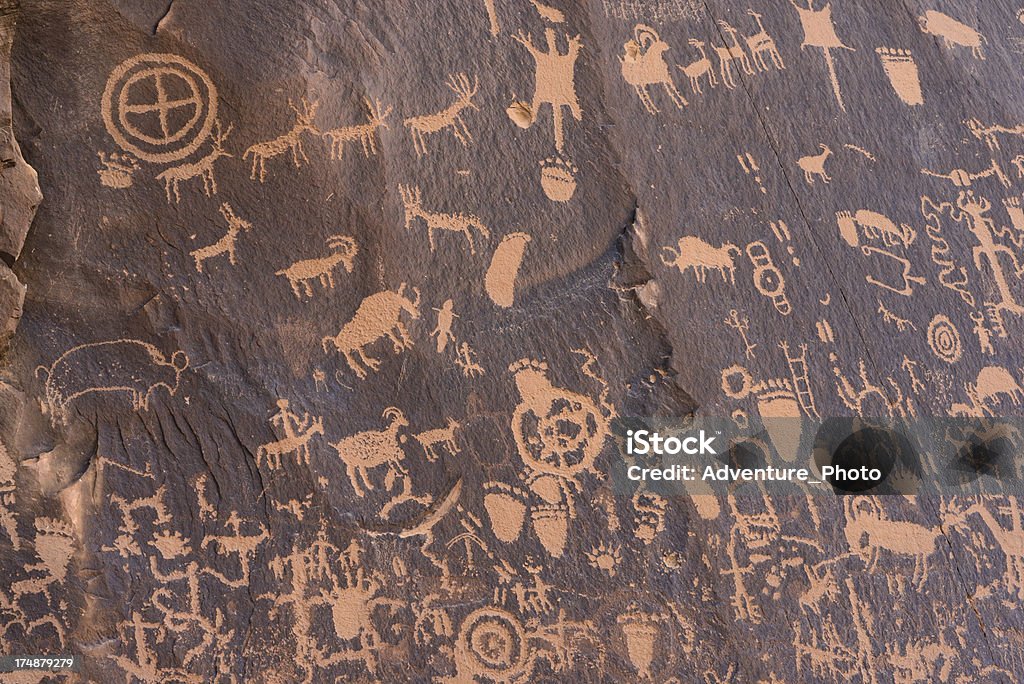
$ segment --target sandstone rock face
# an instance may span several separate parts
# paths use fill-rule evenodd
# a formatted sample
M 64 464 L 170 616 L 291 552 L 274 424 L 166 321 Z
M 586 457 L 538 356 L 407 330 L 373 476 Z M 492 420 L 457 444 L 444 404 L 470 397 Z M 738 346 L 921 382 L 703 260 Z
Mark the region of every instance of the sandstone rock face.
M 405 1 L 221 2 L 0 0 L 3 69 L 0 73 L 0 337 L 9 338 L 0 385 L 0 625 L 4 653 L 81 655 L 80 682 L 544 681 L 761 682 L 820 681 L 1021 681 L 1022 511 L 1017 495 L 789 496 L 757 487 L 696 497 L 618 481 L 620 418 L 716 416 L 753 435 L 736 453 L 785 461 L 791 447 L 777 420 L 814 422 L 837 416 L 990 418 L 1020 411 L 1024 306 L 1024 106 L 1019 81 L 1024 26 L 1004 3 L 910 3 L 793 0 Z

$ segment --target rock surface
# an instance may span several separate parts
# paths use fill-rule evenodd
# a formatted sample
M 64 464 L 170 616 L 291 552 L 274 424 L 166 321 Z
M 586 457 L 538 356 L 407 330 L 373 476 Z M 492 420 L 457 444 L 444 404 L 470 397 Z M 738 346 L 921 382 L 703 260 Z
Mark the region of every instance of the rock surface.
M 1016 496 L 780 496 L 760 490 L 703 498 L 621 486 L 612 474 L 622 458 L 612 434 L 616 418 L 708 416 L 751 427 L 760 458 L 785 457 L 771 418 L 1009 416 L 1022 402 L 1024 101 L 1019 85 L 1024 26 L 1005 3 L 776 0 L 409 1 L 195 2 L 189 0 L 0 1 L 6 86 L 0 88 L 3 169 L 0 173 L 0 335 L 13 333 L 0 387 L 0 619 L 3 652 L 82 655 L 81 682 L 533 681 L 1019 681 L 1024 674 L 1022 512 Z

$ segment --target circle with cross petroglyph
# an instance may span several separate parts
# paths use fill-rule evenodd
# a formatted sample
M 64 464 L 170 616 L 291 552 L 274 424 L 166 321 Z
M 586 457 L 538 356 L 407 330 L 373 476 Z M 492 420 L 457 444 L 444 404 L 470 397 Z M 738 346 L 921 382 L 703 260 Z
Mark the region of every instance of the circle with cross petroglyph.
M 101 104 L 103 120 L 108 132 L 118 145 L 140 159 L 155 163 L 167 163 L 183 159 L 197 150 L 209 136 L 217 116 L 217 93 L 213 82 L 203 70 L 185 58 L 172 54 L 145 53 L 128 59 L 114 69 L 107 81 Z

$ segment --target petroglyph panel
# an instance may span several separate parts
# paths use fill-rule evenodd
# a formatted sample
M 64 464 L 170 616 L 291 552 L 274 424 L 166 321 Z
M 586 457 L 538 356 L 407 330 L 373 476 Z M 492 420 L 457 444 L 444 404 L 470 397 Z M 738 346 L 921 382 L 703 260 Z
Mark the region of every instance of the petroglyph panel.
M 958 418 L 932 446 L 961 480 L 984 481 L 1006 471 L 1019 477 L 1024 434 L 993 420 L 1024 407 L 1024 96 L 1019 85 L 1024 23 L 1006 3 L 791 0 L 528 0 L 447 0 L 395 3 L 253 1 L 244 13 L 230 3 L 24 2 L 0 2 L 0 35 L 12 48 L 13 109 L 0 89 L 0 301 L 15 333 L 0 367 L 0 576 L 0 631 L 5 653 L 76 653 L 86 682 L 588 682 L 1021 682 L 1024 514 L 1015 495 L 785 495 L 759 484 L 675 492 L 653 481 L 619 486 L 621 424 L 639 417 L 718 419 L 750 436 L 715 457 L 746 466 L 777 460 L 797 466 L 820 423 L 835 418 Z M 37 198 L 32 164 L 46 199 L 25 239 Z

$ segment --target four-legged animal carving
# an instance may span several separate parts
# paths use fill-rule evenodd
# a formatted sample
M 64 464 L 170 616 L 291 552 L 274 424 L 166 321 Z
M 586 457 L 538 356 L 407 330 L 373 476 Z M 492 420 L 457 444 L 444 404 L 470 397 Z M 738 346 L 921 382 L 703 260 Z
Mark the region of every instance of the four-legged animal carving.
M 286 277 L 296 297 L 301 300 L 303 296 L 313 297 L 312 281 L 318 280 L 326 290 L 334 287 L 333 272 L 340 263 L 349 274 L 353 271 L 355 257 L 358 253 L 358 246 L 353 238 L 343 235 L 335 235 L 327 238 L 327 245 L 333 252 L 327 256 L 303 260 L 294 263 L 285 269 L 275 272 L 275 275 Z
M 737 29 L 721 19 L 718 23 L 722 30 L 731 40 L 732 45 L 718 46 L 713 46 L 719 61 L 722 80 L 728 88 L 733 89 L 736 85 L 732 71 L 732 61 L 738 61 L 743 72 L 749 75 L 754 74 L 748 55 L 739 42 Z
M 804 172 L 805 180 L 809 185 L 813 185 L 816 177 L 820 178 L 826 184 L 830 182 L 831 178 L 827 173 L 825 167 L 826 160 L 833 154 L 831 149 L 828 145 L 820 144 L 821 152 L 816 155 L 808 155 L 800 158 L 797 163 L 800 169 Z
M 381 363 L 366 354 L 366 347 L 385 337 L 391 340 L 396 353 L 412 346 L 413 342 L 401 318 L 401 312 L 406 312 L 414 320 L 419 318 L 420 294 L 418 288 L 411 288 L 416 298 L 411 301 L 405 294 L 406 284 L 402 283 L 397 292 L 387 291 L 379 292 L 364 299 L 349 322 L 345 324 L 336 336 L 322 338 L 323 351 L 327 353 L 331 344 L 343 355 L 348 365 L 359 378 L 367 377 L 367 369 L 376 371 Z
M 474 216 L 460 213 L 451 214 L 425 210 L 422 205 L 421 192 L 419 188 L 399 185 L 398 189 L 402 199 L 405 211 L 405 226 L 407 230 L 411 227 L 413 219 L 421 218 L 428 229 L 428 239 L 431 251 L 435 251 L 436 246 L 434 236 L 434 230 L 443 230 L 464 235 L 468 242 L 471 254 L 475 254 L 475 247 L 473 235 L 474 229 L 485 238 L 490 238 L 490 232 L 480 219 Z
M 659 111 L 655 105 L 648 90 L 651 85 L 661 85 L 678 109 L 688 104 L 673 82 L 664 54 L 671 47 L 662 40 L 654 29 L 639 23 L 634 30 L 634 39 L 627 42 L 624 47 L 625 54 L 620 58 L 622 76 L 635 90 L 646 110 L 653 115 Z
M 239 232 L 248 231 L 252 228 L 252 224 L 237 216 L 229 204 L 225 202 L 220 206 L 220 212 L 229 225 L 226 233 L 220 240 L 208 246 L 195 250 L 190 253 L 194 258 L 197 271 L 202 272 L 202 264 L 206 259 L 227 253 L 231 265 L 236 264 L 235 245 Z
M 379 129 L 387 127 L 386 119 L 392 110 L 391 106 L 383 109 L 379 101 L 375 103 L 366 97 L 365 103 L 370 115 L 366 123 L 338 128 L 324 131 L 322 136 L 330 144 L 330 156 L 332 160 L 342 160 L 345 143 L 359 141 L 366 157 L 376 153 L 376 139 Z
M 711 61 L 706 54 L 704 42 L 696 39 L 690 39 L 689 44 L 698 50 L 700 54 L 699 58 L 687 65 L 679 67 L 690 80 L 691 91 L 700 95 L 703 91 L 700 84 L 700 76 L 707 75 L 709 83 L 712 88 L 716 87 L 718 82 Z
M 301 112 L 289 99 L 288 106 L 295 113 L 296 122 L 289 131 L 274 139 L 252 145 L 246 151 L 242 159 L 252 158 L 251 178 L 264 182 L 266 173 L 265 166 L 266 160 L 284 154 L 290 150 L 295 168 L 301 167 L 302 161 L 309 162 L 302 145 L 302 134 L 307 132 L 315 135 L 319 133 L 313 121 L 319 106 L 318 102 L 311 103 L 303 97 L 302 102 L 303 108 Z
M 218 121 L 214 134 L 211 152 L 197 162 L 185 164 L 169 168 L 157 175 L 158 180 L 164 180 L 167 199 L 169 203 L 173 194 L 176 203 L 180 201 L 179 184 L 184 181 L 193 179 L 198 177 L 202 179 L 204 192 L 207 197 L 217 193 L 217 186 L 214 171 L 214 163 L 222 157 L 234 157 L 224 149 L 224 143 L 232 131 L 233 125 L 229 125 L 227 129 L 222 132 Z
M 719 249 L 694 236 L 685 236 L 678 241 L 677 249 L 670 247 L 662 247 L 661 260 L 668 266 L 673 266 L 684 272 L 688 269 L 693 269 L 699 283 L 705 283 L 707 270 L 712 269 L 718 270 L 724 279 L 735 285 L 734 274 L 735 269 L 734 258 L 741 253 L 737 246 L 725 242 Z M 666 258 L 667 254 L 671 259 Z
M 752 36 L 746 38 L 746 44 L 759 71 L 767 71 L 768 67 L 764 57 L 766 53 L 776 68 L 781 70 L 785 69 L 784 62 L 774 40 L 766 30 L 762 21 L 762 15 L 749 8 L 747 13 L 754 18 L 757 23 L 759 32 Z
M 421 156 L 427 153 L 426 144 L 426 136 L 450 128 L 455 137 L 465 146 L 473 139 L 461 116 L 466 109 L 480 109 L 472 101 L 479 88 L 479 79 L 475 77 L 471 87 L 467 74 L 450 75 L 447 85 L 456 95 L 455 101 L 446 108 L 434 114 L 412 117 L 405 120 L 404 125 L 410 129 L 417 155 Z
M 366 491 L 375 489 L 368 476 L 369 470 L 386 464 L 391 471 L 387 480 L 392 481 L 398 475 L 404 475 L 406 472 L 401 462 L 406 457 L 402 445 L 407 439 L 406 435 L 398 436 L 399 429 L 408 427 L 408 422 L 401 410 L 390 406 L 383 413 L 383 417 L 391 421 L 386 429 L 377 431 L 369 430 L 352 435 L 332 444 L 346 468 L 347 473 L 356 495 L 360 497 L 365 496 Z

